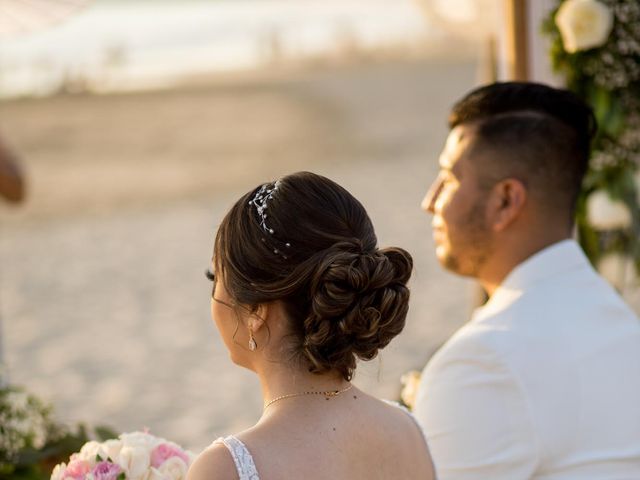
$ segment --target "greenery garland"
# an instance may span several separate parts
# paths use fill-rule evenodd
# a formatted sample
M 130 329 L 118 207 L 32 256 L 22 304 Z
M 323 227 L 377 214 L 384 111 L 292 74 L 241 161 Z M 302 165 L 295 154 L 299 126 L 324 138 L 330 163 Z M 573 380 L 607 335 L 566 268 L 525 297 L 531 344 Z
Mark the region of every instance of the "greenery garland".
M 590 164 L 579 199 L 577 211 L 577 226 L 580 243 L 593 264 L 621 291 L 631 281 L 637 282 L 640 275 L 640 118 L 640 2 L 633 0 L 561 0 L 544 21 L 543 32 L 551 38 L 550 58 L 554 69 L 564 77 L 567 87 L 592 106 L 598 123 L 598 133 L 593 143 Z

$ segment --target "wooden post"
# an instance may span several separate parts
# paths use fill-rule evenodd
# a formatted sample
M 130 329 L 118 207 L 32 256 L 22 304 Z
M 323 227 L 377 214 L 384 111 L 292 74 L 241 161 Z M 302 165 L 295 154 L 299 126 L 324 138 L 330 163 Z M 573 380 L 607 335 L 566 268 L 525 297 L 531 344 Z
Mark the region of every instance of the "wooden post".
M 529 58 L 528 31 L 529 27 L 528 14 L 528 0 L 505 0 L 506 36 L 507 73 L 510 80 L 519 81 L 525 81 L 529 80 Z
M 506 80 L 517 81 L 530 81 L 529 56 L 529 6 L 527 0 L 504 0 L 504 15 L 505 23 L 503 33 L 504 42 L 505 68 Z M 485 290 L 478 283 L 473 293 L 472 304 L 473 309 L 483 305 L 489 298 Z M 495 64 L 484 68 L 489 71 L 495 71 Z M 494 58 L 489 57 L 489 63 L 497 62 Z M 496 47 L 492 45 L 491 49 L 495 52 Z
M 480 85 L 483 85 L 493 83 L 498 80 L 498 63 L 497 52 L 498 48 L 495 34 L 487 34 L 483 42 L 480 61 L 478 63 L 477 79 Z

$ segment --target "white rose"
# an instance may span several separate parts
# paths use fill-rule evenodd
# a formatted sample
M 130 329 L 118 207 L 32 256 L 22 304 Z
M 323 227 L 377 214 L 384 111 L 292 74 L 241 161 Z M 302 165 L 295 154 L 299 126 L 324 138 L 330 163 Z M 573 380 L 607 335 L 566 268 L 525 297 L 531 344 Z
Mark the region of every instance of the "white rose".
M 414 407 L 418 388 L 420 383 L 421 375 L 420 371 L 414 371 L 406 372 L 401 378 L 401 383 L 403 387 L 401 391 L 401 398 L 405 405 L 411 409 Z
M 141 432 L 133 432 L 131 433 L 125 433 L 121 434 L 119 438 L 123 446 L 128 446 L 141 448 L 145 448 L 150 452 L 156 445 L 164 440 L 149 434 Z
M 158 470 L 166 479 L 171 480 L 183 480 L 186 476 L 188 468 L 187 464 L 180 458 L 175 456 L 166 460 L 158 469 Z
M 120 451 L 123 445 L 121 440 L 112 439 L 106 441 L 102 444 L 101 451 L 104 452 L 103 458 L 110 458 L 115 461 L 116 458 L 118 458 Z
M 77 455 L 77 459 L 82 460 L 88 461 L 93 464 L 95 464 L 96 456 L 101 453 L 101 444 L 95 441 L 90 441 L 85 443 Z
M 617 252 L 611 252 L 602 256 L 597 265 L 597 269 L 602 276 L 604 278 L 617 289 L 621 291 L 634 280 L 634 265 L 632 259 L 627 255 Z
M 566 0 L 560 7 L 555 17 L 555 22 L 560 32 L 565 50 L 569 53 L 574 53 L 581 50 L 585 50 L 603 45 L 609 36 L 613 26 L 613 13 L 607 6 L 596 0 Z
M 166 476 L 161 473 L 158 469 L 151 467 L 149 477 L 145 480 L 169 480 Z
M 62 480 L 62 476 L 66 468 L 66 463 L 62 463 L 55 466 L 51 474 L 50 480 Z
M 149 452 L 145 447 L 123 446 L 120 451 L 117 459 L 113 459 L 126 471 L 128 480 L 141 480 L 145 479 L 149 472 L 150 464 L 150 457 Z
M 587 199 L 587 220 L 592 227 L 597 230 L 607 230 L 624 229 L 629 228 L 632 224 L 632 213 L 624 202 L 612 200 L 607 192 L 603 190 L 599 190 L 592 193 Z

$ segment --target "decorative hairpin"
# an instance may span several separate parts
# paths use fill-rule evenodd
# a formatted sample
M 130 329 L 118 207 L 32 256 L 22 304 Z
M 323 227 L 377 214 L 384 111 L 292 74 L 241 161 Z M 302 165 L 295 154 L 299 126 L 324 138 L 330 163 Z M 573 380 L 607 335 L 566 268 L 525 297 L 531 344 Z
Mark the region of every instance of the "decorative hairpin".
M 256 193 L 252 200 L 248 204 L 255 206 L 257 212 L 260 225 L 263 230 L 271 235 L 275 233 L 273 228 L 268 226 L 267 221 L 268 216 L 266 212 L 268 207 L 268 203 L 273 197 L 274 193 L 278 190 L 280 183 L 278 179 L 271 187 L 267 184 L 263 185 Z M 285 259 L 289 258 L 280 249 L 274 248 L 273 252 L 280 255 Z M 291 244 L 287 242 L 284 244 L 286 248 L 290 248 Z M 261 242 L 267 243 L 265 238 L 263 237 Z
M 255 206 L 258 214 L 260 225 L 264 231 L 270 234 L 274 234 L 274 230 L 268 226 L 266 221 L 267 217 L 266 211 L 268 206 L 268 201 L 272 199 L 273 195 L 278 189 L 279 185 L 279 181 L 276 181 L 270 189 L 268 184 L 266 184 L 261 187 L 249 203 L 251 205 Z

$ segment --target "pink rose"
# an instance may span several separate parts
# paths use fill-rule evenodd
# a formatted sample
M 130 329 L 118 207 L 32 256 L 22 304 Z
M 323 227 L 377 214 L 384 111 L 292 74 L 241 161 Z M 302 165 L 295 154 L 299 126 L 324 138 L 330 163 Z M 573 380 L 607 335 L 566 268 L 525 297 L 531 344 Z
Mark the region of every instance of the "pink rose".
M 119 465 L 106 461 L 101 461 L 93 467 L 92 473 L 95 480 L 117 480 L 118 475 L 123 472 L 123 471 Z
M 86 474 L 90 471 L 91 467 L 89 461 L 79 460 L 72 460 L 68 465 L 63 473 L 62 478 L 72 478 L 76 480 L 84 480 Z
M 183 450 L 176 446 L 167 443 L 163 443 L 155 447 L 151 453 L 151 466 L 155 468 L 159 468 L 164 462 L 170 458 L 174 457 L 178 457 L 183 460 L 186 465 L 190 464 L 189 463 L 189 457 Z

